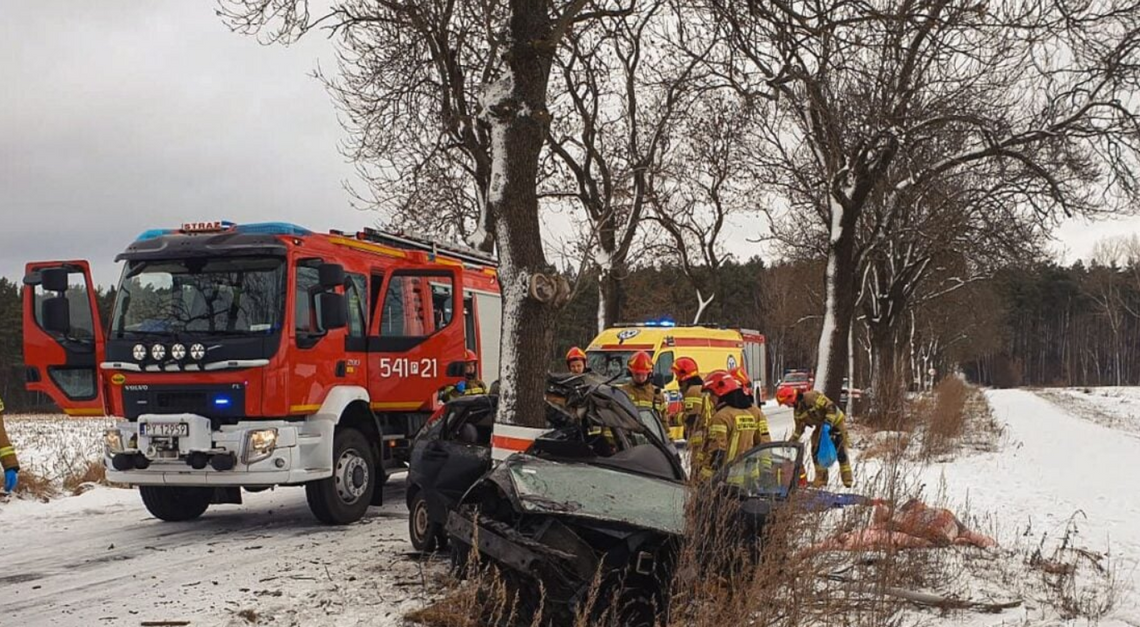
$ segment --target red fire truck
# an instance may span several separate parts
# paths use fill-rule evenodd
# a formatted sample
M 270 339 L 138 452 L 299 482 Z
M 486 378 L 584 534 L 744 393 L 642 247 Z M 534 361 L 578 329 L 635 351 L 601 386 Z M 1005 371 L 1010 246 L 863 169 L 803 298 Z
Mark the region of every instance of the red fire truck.
M 240 502 L 242 489 L 256 491 L 279 485 L 305 487 L 311 511 L 324 523 L 343 524 L 360 519 L 370 504 L 380 504 L 386 474 L 403 464 L 408 442 L 434 409 L 437 390 L 462 376 L 465 348 L 479 354 L 481 377 L 490 382 L 498 377 L 501 306 L 495 261 L 475 251 L 375 231 L 315 233 L 292 224 L 203 222 L 145 232 L 116 258 L 124 263 L 111 321 L 100 321 L 88 263 L 78 260 L 28 263 L 24 280 L 24 341 L 28 388 L 46 393 L 71 415 L 109 415 L 123 419 L 103 438 L 108 480 L 137 485 L 146 508 L 161 520 L 188 520 L 200 516 L 210 504 Z

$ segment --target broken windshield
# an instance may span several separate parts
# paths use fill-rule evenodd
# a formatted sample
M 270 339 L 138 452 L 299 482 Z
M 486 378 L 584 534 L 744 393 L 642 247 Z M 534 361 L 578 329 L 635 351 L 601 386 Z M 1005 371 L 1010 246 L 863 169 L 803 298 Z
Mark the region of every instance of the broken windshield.
M 686 490 L 685 484 L 600 467 L 581 464 L 567 464 L 526 457 L 513 457 L 503 462 L 508 466 L 512 480 L 524 511 L 529 513 L 560 514 L 622 523 L 672 534 L 681 534 L 684 529 L 684 510 Z

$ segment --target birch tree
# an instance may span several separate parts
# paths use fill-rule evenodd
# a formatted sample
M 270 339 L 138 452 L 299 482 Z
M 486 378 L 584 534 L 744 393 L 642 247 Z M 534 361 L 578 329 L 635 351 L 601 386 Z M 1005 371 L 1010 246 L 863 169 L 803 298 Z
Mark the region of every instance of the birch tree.
M 783 187 L 793 205 L 784 231 L 813 231 L 827 251 L 826 304 L 818 351 L 817 386 L 837 395 L 847 359 L 847 340 L 862 280 L 860 270 L 868 249 L 893 234 L 885 229 L 861 243 L 859 226 L 869 205 L 893 206 L 886 196 L 919 190 L 943 177 L 968 172 L 983 178 L 1005 164 L 1017 164 L 1046 191 L 1041 206 L 1048 216 L 1123 210 L 1128 196 L 1135 195 L 1138 142 L 1135 89 L 1137 85 L 1140 7 L 1127 1 L 1024 0 L 988 5 L 960 0 L 833 0 L 785 3 L 709 0 L 709 5 L 730 37 L 734 62 L 718 68 L 724 85 L 768 106 L 766 142 L 757 149 L 768 156 L 772 180 Z
M 543 389 L 556 313 L 568 295 L 568 288 L 547 263 L 539 221 L 538 180 L 540 159 L 551 120 L 547 92 L 553 66 L 566 35 L 573 27 L 624 13 L 622 5 L 582 0 L 482 0 L 470 2 L 434 0 L 412 3 L 390 0 L 338 0 L 316 15 L 305 0 L 223 0 L 223 16 L 238 31 L 260 35 L 266 41 L 287 43 L 322 27 L 336 41 L 340 60 L 338 75 L 329 81 L 339 102 L 347 111 L 356 161 L 379 171 L 394 164 L 395 175 L 433 161 L 434 152 L 460 150 L 459 166 L 472 175 L 475 200 L 482 215 L 472 242 L 489 249 L 492 238 L 500 261 L 498 274 L 503 298 L 501 381 L 498 421 L 532 427 L 544 426 Z

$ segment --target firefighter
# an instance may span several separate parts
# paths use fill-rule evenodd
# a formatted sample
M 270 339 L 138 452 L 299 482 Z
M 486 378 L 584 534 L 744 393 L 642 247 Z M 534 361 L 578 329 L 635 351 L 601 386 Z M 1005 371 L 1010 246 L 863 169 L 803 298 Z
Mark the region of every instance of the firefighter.
M 649 408 L 657 411 L 659 417 L 664 414 L 666 406 L 664 397 L 660 389 L 655 386 L 650 379 L 653 368 L 653 362 L 649 354 L 643 351 L 639 351 L 632 356 L 627 365 L 631 375 L 631 381 L 620 387 L 638 407 Z
M 715 400 L 715 410 L 708 423 L 707 433 L 704 444 L 704 462 L 701 472 L 702 479 L 709 479 L 721 468 L 735 460 L 738 456 L 754 447 L 758 440 L 758 423 L 749 408 L 754 404 L 744 393 L 739 380 L 730 373 L 715 380 L 707 386 Z
M 585 353 L 581 348 L 574 346 L 567 353 L 565 358 L 568 371 L 573 374 L 583 374 L 588 371 L 587 362 L 587 357 Z
M 18 477 L 19 465 L 16 457 L 15 450 L 10 441 L 6 432 L 3 419 L 4 407 L 3 399 L 0 397 L 0 466 L 3 470 L 3 491 L 9 493 L 15 492 L 18 482 Z
M 478 357 L 472 350 L 465 350 L 465 364 L 464 379 L 452 385 L 444 387 L 440 392 L 441 401 L 448 402 L 462 396 L 487 394 L 487 385 L 478 378 Z
M 771 436 L 767 419 L 763 412 L 758 405 L 754 396 L 754 392 L 751 379 L 743 367 L 738 366 L 729 373 L 740 382 L 742 393 L 746 396 L 750 403 L 749 410 L 756 421 L 757 427 L 757 444 L 771 442 Z
M 821 392 L 815 390 L 803 391 L 785 387 L 777 391 L 777 403 L 792 408 L 795 428 L 791 439 L 799 441 L 807 426 L 814 427 L 811 441 L 815 462 L 815 476 L 813 487 L 823 487 L 827 485 L 830 471 L 819 463 L 818 455 L 819 445 L 823 425 L 828 423 L 830 430 L 830 437 L 835 447 L 839 464 L 842 483 L 846 487 L 853 487 L 853 474 L 847 450 L 848 438 L 845 426 L 844 413 L 827 397 Z
M 704 382 L 699 374 L 696 361 L 688 357 L 679 357 L 671 367 L 683 396 L 683 406 L 672 418 L 672 426 L 684 428 L 685 438 L 688 439 L 694 428 L 704 406 L 704 394 L 703 390 Z
M 706 472 L 707 460 L 705 446 L 709 424 L 717 401 L 715 394 L 711 390 L 712 386 L 724 377 L 729 375 L 725 370 L 715 370 L 706 375 L 702 389 L 702 394 L 699 412 L 688 438 L 688 445 L 690 452 L 690 476 L 697 478 L 706 478 L 712 475 L 711 471 Z

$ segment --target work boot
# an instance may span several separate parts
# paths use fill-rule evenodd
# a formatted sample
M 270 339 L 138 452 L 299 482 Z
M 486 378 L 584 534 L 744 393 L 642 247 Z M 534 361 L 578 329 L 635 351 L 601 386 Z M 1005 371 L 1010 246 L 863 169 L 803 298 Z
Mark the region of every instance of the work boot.
M 812 482 L 812 487 L 817 488 L 826 487 L 829 479 L 829 472 L 827 468 L 817 465 L 815 467 L 815 476 Z
M 840 465 L 841 480 L 844 486 L 850 489 L 853 485 L 853 474 L 851 466 L 847 462 Z

